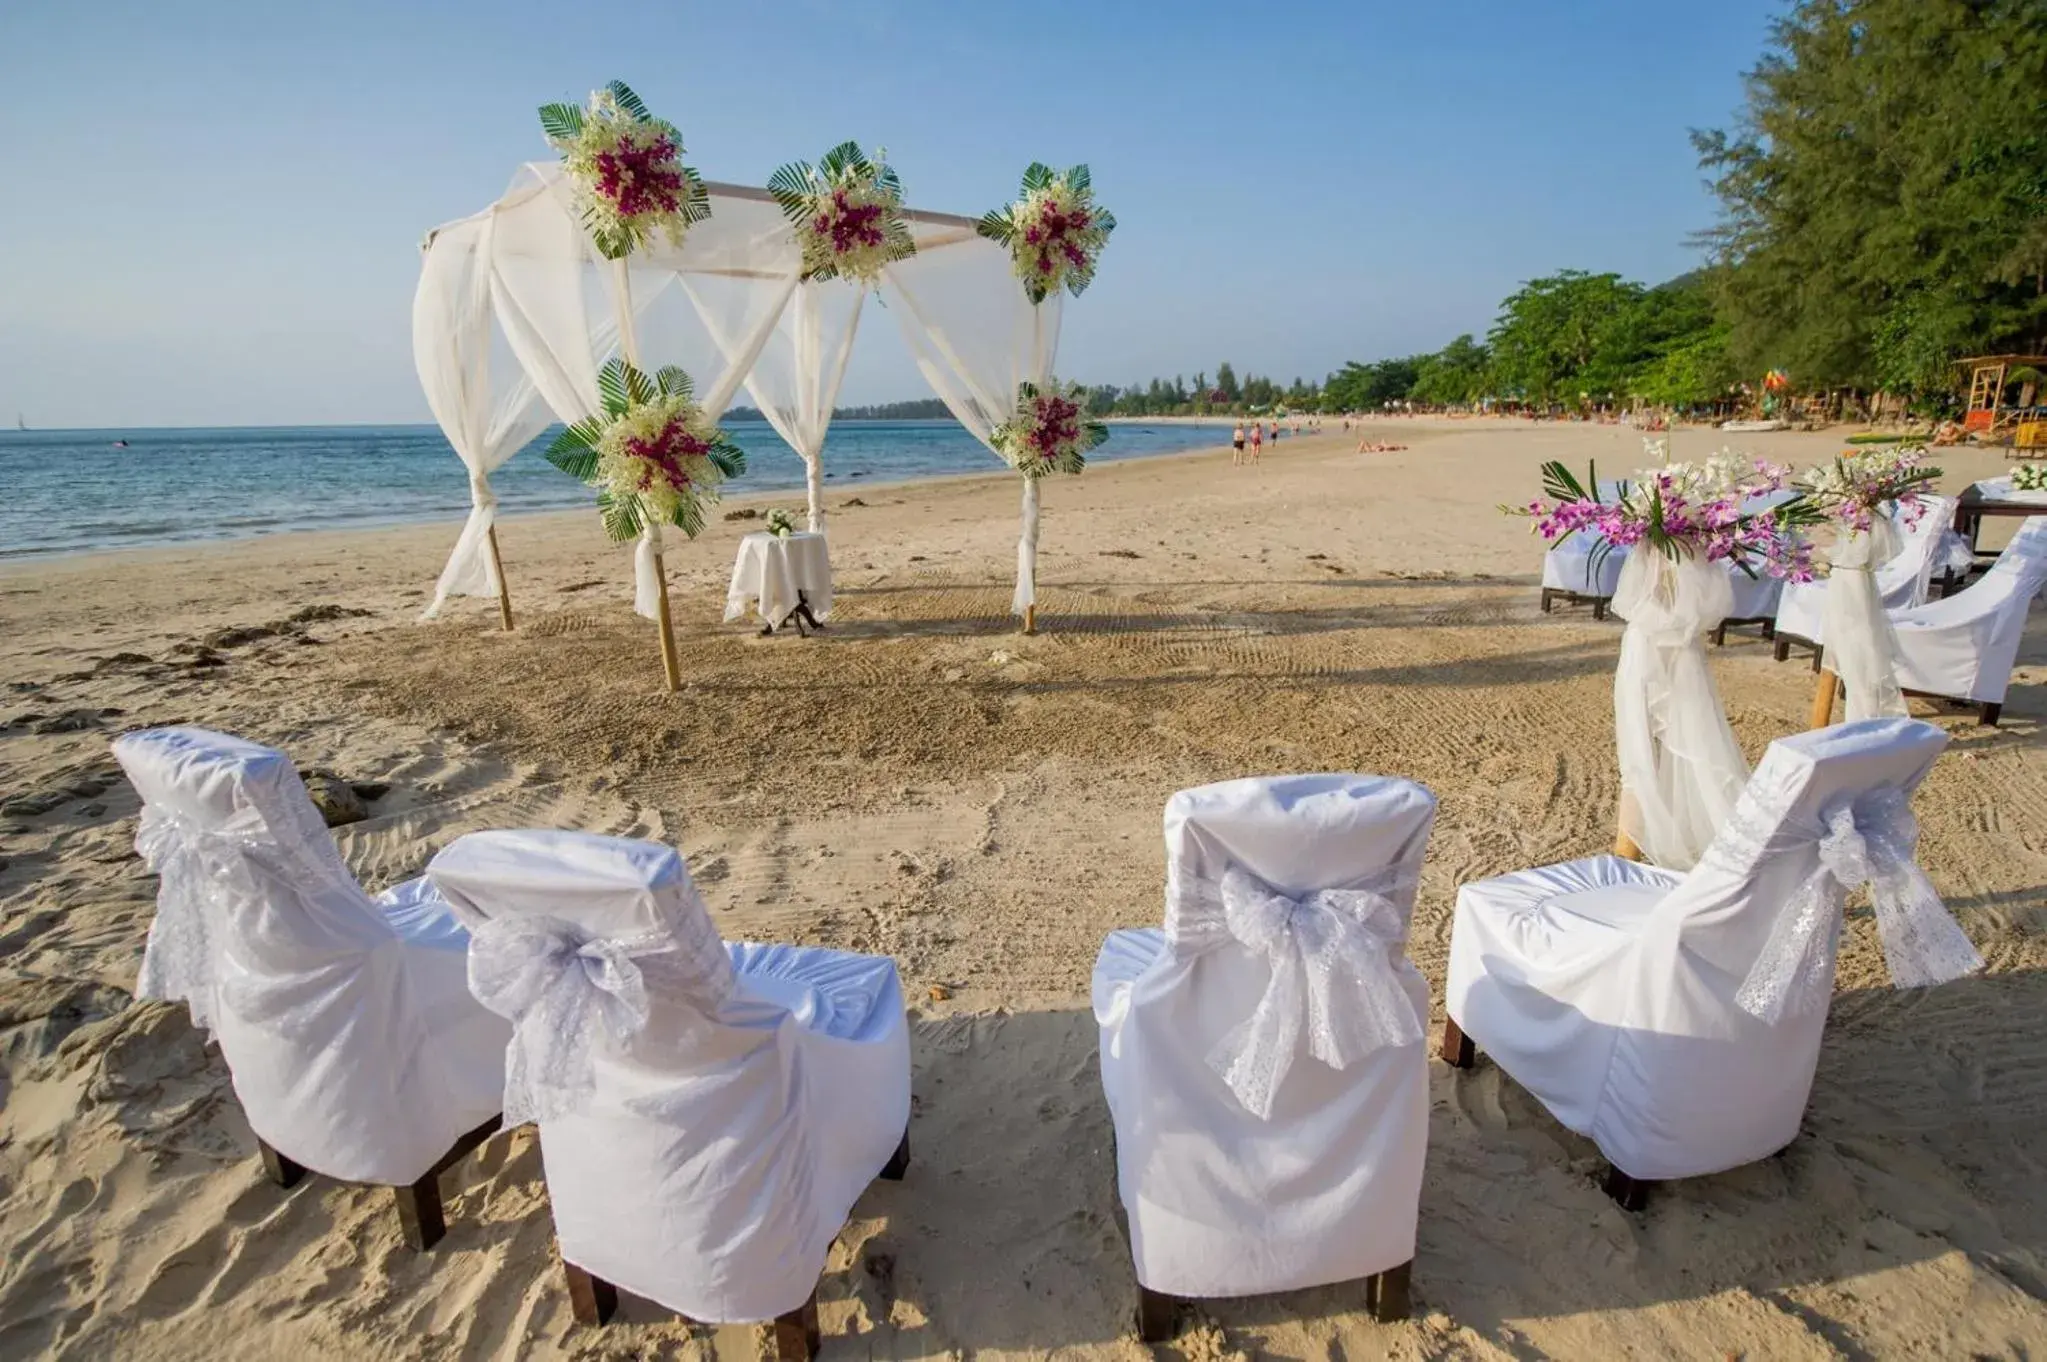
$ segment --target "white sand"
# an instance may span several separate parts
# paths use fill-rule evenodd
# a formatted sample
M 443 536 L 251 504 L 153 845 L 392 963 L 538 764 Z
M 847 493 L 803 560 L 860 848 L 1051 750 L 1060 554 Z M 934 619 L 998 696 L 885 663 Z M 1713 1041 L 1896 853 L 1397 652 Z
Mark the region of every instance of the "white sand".
M 1409 451 L 1359 457 L 1355 434 L 1283 440 L 1258 469 L 1231 469 L 1226 453 L 1106 466 L 1046 488 L 1043 634 L 1019 638 L 1006 618 L 1017 490 L 1006 477 L 857 491 L 869 505 L 833 513 L 840 610 L 822 639 L 766 638 L 717 621 L 739 523 L 670 554 L 688 690 L 664 696 L 651 627 L 630 614 L 628 561 L 584 514 L 509 521 L 500 532 L 522 627 L 505 636 L 482 600 L 414 624 L 455 528 L 441 525 L 0 567 L 0 798 L 73 787 L 106 771 L 113 732 L 176 719 L 210 724 L 285 747 L 301 764 L 393 786 L 339 842 L 371 889 L 418 872 L 435 848 L 469 827 L 548 823 L 668 839 L 683 847 L 725 931 L 892 953 L 916 1005 L 916 1159 L 907 1182 L 871 1191 L 835 1249 L 822 1289 L 826 1357 L 1079 1353 L 1134 1355 L 1130 1262 L 1111 1213 L 1110 1158 L 1085 981 L 1102 935 L 1161 912 L 1160 806 L 1174 788 L 1250 772 L 1359 768 L 1420 778 L 1443 799 L 1410 949 L 1438 990 L 1458 882 L 1606 847 L 1615 788 L 1609 691 L 1619 627 L 1535 610 L 1538 546 L 1492 506 L 1532 495 L 1541 458 L 1632 468 L 1639 438 L 1619 428 L 1420 422 L 1371 428 Z M 1185 1357 L 1936 1357 L 2029 1355 L 2047 1343 L 2046 1147 L 2047 635 L 2035 621 L 2001 731 L 1920 702 L 1955 738 L 1920 797 L 1925 862 L 1992 964 L 1986 977 L 1915 995 L 1889 990 L 1866 915 L 1852 922 L 1806 1133 L 1779 1159 L 1671 1189 L 1637 1220 L 1600 1195 L 1596 1154 L 1487 1063 L 1461 1076 L 1438 1065 L 1412 1323 L 1372 1324 L 1355 1289 L 1206 1305 L 1173 1347 Z M 131 852 L 136 798 L 121 782 L 0 824 L 0 1358 L 514 1358 L 697 1356 L 713 1339 L 638 1301 L 601 1333 L 570 1324 L 532 1141 L 502 1136 L 446 1177 L 450 1235 L 425 1257 L 402 1248 L 387 1197 L 314 1179 L 287 1193 L 263 1182 L 224 1068 L 175 1008 L 129 1002 L 154 891 Z M 1715 657 L 1731 717 L 1749 753 L 1803 724 L 1811 674 L 1748 638 Z M 192 666 L 204 639 L 320 604 L 369 612 L 213 646 L 220 665 Z M 1835 437 L 1767 434 L 1746 447 L 1805 462 L 1837 449 Z M 2003 468 L 1991 455 L 1942 451 L 1952 488 Z M 29 720 L 89 709 L 81 731 L 33 733 Z M 1681 431 L 1681 456 L 1718 448 L 1717 433 Z

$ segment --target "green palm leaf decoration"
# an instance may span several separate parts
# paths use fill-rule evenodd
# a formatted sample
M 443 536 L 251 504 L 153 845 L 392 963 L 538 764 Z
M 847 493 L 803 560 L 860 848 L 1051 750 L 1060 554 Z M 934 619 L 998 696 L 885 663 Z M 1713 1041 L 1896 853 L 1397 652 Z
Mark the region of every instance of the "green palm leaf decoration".
M 745 473 L 746 455 L 694 400 L 691 377 L 678 366 L 666 366 L 650 376 L 622 358 L 613 358 L 597 375 L 602 412 L 567 427 L 550 445 L 544 455 L 558 469 L 597 489 L 600 517 L 607 534 L 618 542 L 638 537 L 651 524 L 672 525 L 694 538 L 705 527 L 707 506 L 716 502 L 722 482 Z
M 674 126 L 652 117 L 642 99 L 623 82 L 614 81 L 592 94 L 587 109 L 559 102 L 541 106 L 538 112 L 543 134 L 561 155 L 564 169 L 575 186 L 581 216 L 601 254 L 617 260 L 644 246 L 657 230 L 679 246 L 688 227 L 711 216 L 708 192 L 698 172 L 682 163 L 683 141 Z
M 1116 224 L 1114 216 L 1094 202 L 1089 169 L 1084 163 L 1059 173 L 1043 163 L 1033 162 L 1022 175 L 1020 196 L 1015 202 L 985 214 L 975 223 L 978 234 L 1011 250 L 1014 270 L 1034 305 L 1062 288 L 1077 297 L 1093 279 L 1099 256 Z

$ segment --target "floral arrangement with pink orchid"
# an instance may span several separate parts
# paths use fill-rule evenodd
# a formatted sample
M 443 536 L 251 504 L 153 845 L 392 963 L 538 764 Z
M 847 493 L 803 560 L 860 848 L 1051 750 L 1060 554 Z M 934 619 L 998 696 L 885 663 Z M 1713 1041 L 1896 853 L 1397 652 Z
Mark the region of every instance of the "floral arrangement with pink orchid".
M 1595 559 L 1617 547 L 1646 546 L 1671 559 L 1694 558 L 1731 562 L 1751 576 L 1763 573 L 1796 581 L 1812 580 L 1810 548 L 1777 509 L 1756 509 L 1755 501 L 1787 487 L 1788 469 L 1725 451 L 1700 462 L 1660 463 L 1617 485 L 1613 499 L 1601 498 L 1595 466 L 1583 484 L 1559 461 L 1541 467 L 1545 497 L 1521 506 L 1502 506 L 1504 512 L 1533 518 L 1535 532 L 1552 543 L 1584 530 L 1599 541 Z M 1653 460 L 1667 460 L 1667 441 L 1645 441 L 1645 453 Z
M 562 157 L 563 168 L 573 182 L 584 221 L 600 252 L 608 259 L 621 259 L 640 247 L 658 230 L 679 247 L 689 225 L 711 216 L 707 190 L 695 171 L 681 162 L 683 143 L 675 127 L 652 117 L 639 97 L 623 83 L 614 81 L 591 95 L 587 109 L 560 102 L 540 107 L 539 116 L 544 133 Z
M 978 233 L 1007 247 L 1012 254 L 1014 270 L 1034 305 L 1062 288 L 1077 297 L 1091 282 L 1100 254 L 1116 224 L 1113 215 L 1095 203 L 1088 166 L 1080 165 L 1058 173 L 1042 163 L 1032 163 L 1023 174 L 1020 198 L 986 214 L 977 222 Z
M 1052 472 L 1079 474 L 1085 466 L 1085 455 L 1108 438 L 1107 424 L 1087 418 L 1083 388 L 1078 384 L 1063 386 L 1053 379 L 1042 388 L 1028 382 L 1019 385 L 1018 404 L 1010 419 L 994 430 L 990 442 L 1024 477 L 1034 479 Z
M 1816 524 L 1830 520 L 1849 533 L 1868 533 L 1876 517 L 1892 514 L 1885 509 L 1895 504 L 1897 518 L 1906 526 L 1916 525 L 1925 512 L 1923 496 L 1944 470 L 1924 463 L 1925 449 L 1915 446 L 1854 448 L 1798 475 L 1792 484 L 1800 495 L 1783 509 L 1793 523 Z
M 707 505 L 716 501 L 721 483 L 744 472 L 746 457 L 693 398 L 693 383 L 682 369 L 669 365 L 651 377 L 624 360 L 613 358 L 598 375 L 604 411 L 567 428 L 544 453 L 550 463 L 596 488 L 605 530 L 615 542 L 637 538 L 648 524 L 674 525 L 693 537 L 703 529 Z
M 879 284 L 884 266 L 915 254 L 915 246 L 905 219 L 900 181 L 879 148 L 871 159 L 856 142 L 847 141 L 829 150 L 815 167 L 801 161 L 782 166 L 769 181 L 768 189 L 795 228 L 801 248 L 805 280 L 844 279 L 869 288 Z

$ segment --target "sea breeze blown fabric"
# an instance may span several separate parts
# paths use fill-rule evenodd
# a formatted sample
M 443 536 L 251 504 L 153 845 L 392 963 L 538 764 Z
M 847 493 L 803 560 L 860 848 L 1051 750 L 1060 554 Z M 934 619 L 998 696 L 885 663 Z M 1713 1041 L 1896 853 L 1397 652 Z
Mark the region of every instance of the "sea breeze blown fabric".
M 2028 517 L 1988 572 L 1966 589 L 1939 600 L 1892 613 L 1890 618 L 1897 637 L 1897 680 L 1904 688 L 1981 703 L 2000 703 L 2005 699 L 2032 601 L 2047 583 L 2047 515 Z
M 1849 720 L 1905 716 L 1908 712 L 1895 674 L 1897 640 L 1876 579 L 1877 570 L 1899 555 L 1903 546 L 1900 534 L 1887 516 L 1873 516 L 1868 531 L 1846 531 L 1835 543 L 1822 615 L 1827 664 L 1842 681 L 1845 692 L 1845 717 Z
M 895 966 L 889 959 L 807 948 L 722 943 L 679 855 L 653 843 L 559 831 L 470 833 L 437 854 L 427 874 L 475 935 L 470 979 L 479 999 L 514 1022 L 506 1111 L 536 1118 L 556 1230 L 563 1260 L 695 1320 L 723 1323 L 770 1320 L 808 1299 L 851 1206 L 897 1148 L 908 1122 L 910 1090 L 907 1024 Z
M 450 595 L 497 595 L 502 588 L 487 544 L 498 504 L 488 475 L 544 431 L 552 416 L 508 351 L 497 352 L 491 318 L 491 265 L 495 214 L 487 212 L 440 229 L 425 252 L 413 310 L 413 345 L 416 368 L 431 411 L 469 475 L 472 508 L 422 618 L 436 617 Z
M 1152 1290 L 1191 1298 L 1259 1294 L 1369 1276 L 1412 1259 L 1427 1135 L 1426 984 L 1404 954 L 1408 922 L 1436 805 L 1426 789 L 1403 780 L 1346 774 L 1237 780 L 1178 793 L 1166 806 L 1167 894 L 1163 929 L 1122 930 L 1108 937 L 1093 975 L 1093 1004 L 1101 1032 L 1102 1081 L 1115 1128 L 1120 1196 L 1128 1215 L 1137 1278 Z
M 262 1139 L 296 1162 L 331 1177 L 402 1186 L 417 1180 L 462 1136 L 498 1113 L 508 1026 L 470 998 L 465 982 L 468 936 L 422 881 L 408 882 L 372 900 L 350 875 L 292 765 L 283 754 L 234 737 L 195 728 L 164 728 L 122 736 L 113 751 L 145 803 L 136 847 L 159 878 L 159 909 L 145 953 L 137 996 L 186 1002 L 219 1044 L 251 1126 Z
M 1689 875 L 1604 856 L 1524 871 L 1461 887 L 1453 924 L 1445 1010 L 1468 1036 L 1567 1127 L 1593 1139 L 1610 1162 L 1634 1178 L 1657 1180 L 1711 1174 L 1767 1156 L 1795 1138 L 1809 1096 L 1830 995 L 1843 900 L 1853 885 L 1869 878 L 1880 896 L 1879 930 L 1897 984 L 1916 987 L 1956 977 L 1981 963 L 1911 861 L 1914 834 L 1905 805 L 1947 741 L 1938 728 L 1908 719 L 1879 719 L 1830 727 L 1773 742 L 1725 826 Z
M 1621 571 L 1612 606 L 1626 621 L 1614 685 L 1617 755 L 1622 787 L 1619 827 L 1655 866 L 1685 870 L 1694 864 L 1733 808 L 1749 771 L 1729 725 L 1706 658 L 1702 634 L 1732 614 L 1732 589 L 1722 565 L 1696 558 L 1672 558 L 1648 549 L 1631 554 Z
M 992 438 L 996 429 L 1013 415 L 1022 382 L 1045 387 L 1052 377 L 1063 311 L 1062 294 L 1033 305 L 1013 275 L 1009 253 L 992 241 L 974 238 L 939 252 L 925 252 L 886 267 L 884 295 L 922 374 L 950 411 L 973 436 L 1000 457 Z M 1041 479 L 1025 477 L 1022 494 L 1017 579 L 1011 609 L 1020 616 L 1034 603 Z

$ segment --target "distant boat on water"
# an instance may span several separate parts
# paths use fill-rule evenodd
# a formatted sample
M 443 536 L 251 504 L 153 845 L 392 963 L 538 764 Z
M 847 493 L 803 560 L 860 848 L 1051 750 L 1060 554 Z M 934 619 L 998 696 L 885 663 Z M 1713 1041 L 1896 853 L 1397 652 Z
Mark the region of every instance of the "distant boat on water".
M 117 440 L 111 443 L 113 448 L 125 448 L 129 447 L 129 443 L 124 440 Z

